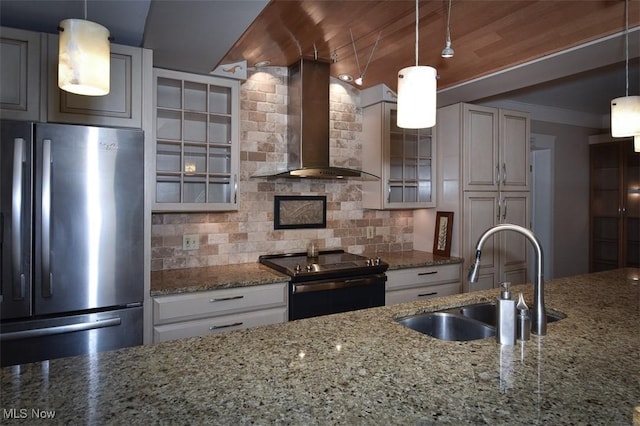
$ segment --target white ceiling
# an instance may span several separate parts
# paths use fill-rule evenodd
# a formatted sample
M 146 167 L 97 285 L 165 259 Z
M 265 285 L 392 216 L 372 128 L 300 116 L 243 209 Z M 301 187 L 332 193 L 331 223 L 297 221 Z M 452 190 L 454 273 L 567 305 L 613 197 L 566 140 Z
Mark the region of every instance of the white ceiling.
M 199 73 L 206 73 L 213 69 L 269 1 L 266 0 L 89 0 L 87 4 L 87 19 L 100 23 L 109 29 L 115 43 L 149 48 L 154 50 L 154 66 Z M 550 106 L 597 114 L 608 114 L 611 98 L 625 95 L 624 63 L 619 62 L 622 39 L 619 33 L 608 48 L 616 49 L 615 62 L 602 50 L 590 54 L 586 48 L 579 58 L 567 55 L 562 64 L 555 58 L 544 58 L 532 67 L 517 67 L 479 81 L 466 83 L 439 93 L 439 104 L 446 105 L 454 102 L 483 100 L 496 101 L 507 99 L 518 102 Z M 0 25 L 55 34 L 59 21 L 65 18 L 84 18 L 84 2 L 77 0 L 0 0 Z M 637 59 L 630 61 L 629 94 L 640 94 Z M 632 58 L 640 56 L 640 29 L 636 27 L 632 33 L 630 49 Z
M 625 66 L 624 62 L 576 74 L 544 83 L 494 96 L 488 99 L 493 101 L 507 99 L 511 101 L 567 109 L 581 112 L 604 115 L 610 113 L 610 99 L 625 96 L 626 81 L 625 76 Z M 640 83 L 639 62 L 637 58 L 629 65 L 629 95 L 640 94 Z

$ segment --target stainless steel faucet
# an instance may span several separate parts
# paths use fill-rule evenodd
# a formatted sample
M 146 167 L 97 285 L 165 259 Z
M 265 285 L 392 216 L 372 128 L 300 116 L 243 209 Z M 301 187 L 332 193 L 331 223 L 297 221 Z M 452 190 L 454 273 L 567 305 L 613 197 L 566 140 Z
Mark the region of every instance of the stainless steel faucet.
M 543 254 L 540 242 L 531 230 L 515 224 L 499 224 L 485 231 L 480 237 L 477 243 L 475 261 L 470 269 L 468 277 L 469 281 L 473 283 L 477 282 L 482 248 L 487 239 L 494 234 L 501 231 L 514 231 L 524 236 L 530 241 L 534 248 L 535 252 L 535 261 L 536 267 L 535 274 L 533 311 L 531 317 L 532 332 L 540 336 L 546 334 L 547 322 L 544 300 L 543 258 Z

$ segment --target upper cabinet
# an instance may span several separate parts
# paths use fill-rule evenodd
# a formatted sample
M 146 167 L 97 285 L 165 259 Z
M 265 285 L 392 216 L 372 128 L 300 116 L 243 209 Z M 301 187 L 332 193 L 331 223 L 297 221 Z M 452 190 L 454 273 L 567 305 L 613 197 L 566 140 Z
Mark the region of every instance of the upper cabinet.
M 438 210 L 454 212 L 452 255 L 465 258 L 463 270 L 468 270 L 475 255 L 475 249 L 478 239 L 484 231 L 498 224 L 509 223 L 530 228 L 529 157 L 529 146 L 530 123 L 529 114 L 468 104 L 454 104 L 439 109 L 437 118 L 438 148 L 437 156 L 438 168 L 436 183 L 438 190 Z M 513 285 L 526 282 L 528 275 L 528 243 L 523 236 L 515 233 L 501 233 L 490 237 L 483 249 L 478 283 L 470 283 L 467 277 L 463 275 L 462 284 L 463 292 L 498 287 L 501 281 L 511 281 Z
M 29 121 L 40 121 L 41 91 L 43 78 L 41 76 L 41 47 L 47 37 L 37 32 L 19 30 L 5 27 L 0 27 L 0 111 L 2 118 Z
M 395 103 L 381 102 L 363 108 L 363 148 L 362 152 L 363 170 L 380 177 L 380 181 L 364 181 L 362 185 L 362 202 L 364 208 L 375 209 L 403 209 L 435 207 L 435 190 L 432 177 L 435 176 L 435 165 L 432 160 L 435 156 L 435 130 L 431 128 L 423 129 L 404 129 L 397 127 L 397 109 Z
M 527 114 L 523 113 L 473 105 L 464 104 L 464 145 L 463 149 L 464 157 L 463 182 L 464 190 L 473 191 L 528 191 L 530 186 L 529 179 L 529 148 L 530 122 Z
M 110 94 L 103 96 L 82 96 L 68 93 L 59 89 L 57 84 L 58 64 L 58 36 L 54 34 L 44 34 L 2 27 L 1 31 L 0 58 L 1 62 L 0 87 L 1 110 L 3 118 L 29 121 L 54 122 L 88 125 L 143 128 L 143 108 L 144 100 L 151 97 L 143 89 L 143 82 L 151 79 L 152 57 L 151 50 L 119 45 L 111 44 Z
M 237 210 L 239 159 L 239 82 L 234 80 L 159 69 L 154 69 L 155 95 L 154 99 L 155 127 L 154 179 L 155 185 L 153 211 L 220 211 Z
M 82 96 L 66 92 L 58 88 L 57 76 L 58 66 L 58 35 L 48 35 L 48 89 L 48 121 L 103 126 L 142 128 L 142 106 L 143 100 L 142 83 L 145 72 L 150 76 L 152 64 L 151 51 L 123 45 L 111 44 L 110 73 L 110 93 L 104 96 Z

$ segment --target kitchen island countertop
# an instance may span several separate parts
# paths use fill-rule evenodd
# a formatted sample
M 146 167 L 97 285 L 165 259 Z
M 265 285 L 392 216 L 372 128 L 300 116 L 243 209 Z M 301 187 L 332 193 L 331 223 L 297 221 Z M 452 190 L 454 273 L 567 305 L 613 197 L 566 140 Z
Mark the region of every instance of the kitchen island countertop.
M 155 271 L 151 273 L 151 297 L 174 294 L 213 290 L 227 288 L 259 285 L 290 281 L 289 277 L 268 267 L 255 262 L 230 265 L 180 269 L 161 271 Z M 414 251 L 401 252 L 367 253 L 363 254 L 370 257 L 379 256 L 389 264 L 389 270 L 423 266 L 430 266 L 455 263 L 461 263 L 462 259 L 454 257 L 444 257 L 421 251 Z
M 500 346 L 491 338 L 467 342 L 445 342 L 417 333 L 395 322 L 393 318 L 418 312 L 435 310 L 495 298 L 497 289 L 320 317 L 214 335 L 1 369 L 1 403 L 5 422 L 12 419 L 32 425 L 37 413 L 54 413 L 54 423 L 87 424 L 357 424 L 588 424 L 633 424 L 635 407 L 640 406 L 640 312 L 639 269 L 627 269 L 557 279 L 547 283 L 546 296 L 547 307 L 565 312 L 566 318 L 548 325 L 548 334 L 513 346 Z M 514 294 L 522 289 L 531 307 L 532 285 L 514 286 Z

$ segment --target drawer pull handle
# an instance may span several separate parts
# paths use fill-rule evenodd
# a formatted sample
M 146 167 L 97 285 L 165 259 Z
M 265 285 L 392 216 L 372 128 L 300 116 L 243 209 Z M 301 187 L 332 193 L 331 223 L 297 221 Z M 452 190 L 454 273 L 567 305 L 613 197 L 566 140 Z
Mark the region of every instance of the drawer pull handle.
M 418 294 L 418 297 L 423 297 L 436 295 L 439 293 L 435 292 L 432 292 L 428 293 Z
M 213 298 L 208 301 L 211 303 L 225 301 L 240 299 L 241 299 L 245 296 L 241 295 L 237 295 L 239 296 L 234 296 L 219 298 Z
M 209 330 L 213 331 L 215 330 L 233 327 L 242 325 L 244 323 L 242 322 L 234 322 L 236 323 L 232 323 L 223 325 L 217 325 L 209 327 Z
M 418 276 L 429 275 L 437 274 L 439 272 L 437 271 L 427 271 L 429 272 L 424 272 L 418 273 Z

